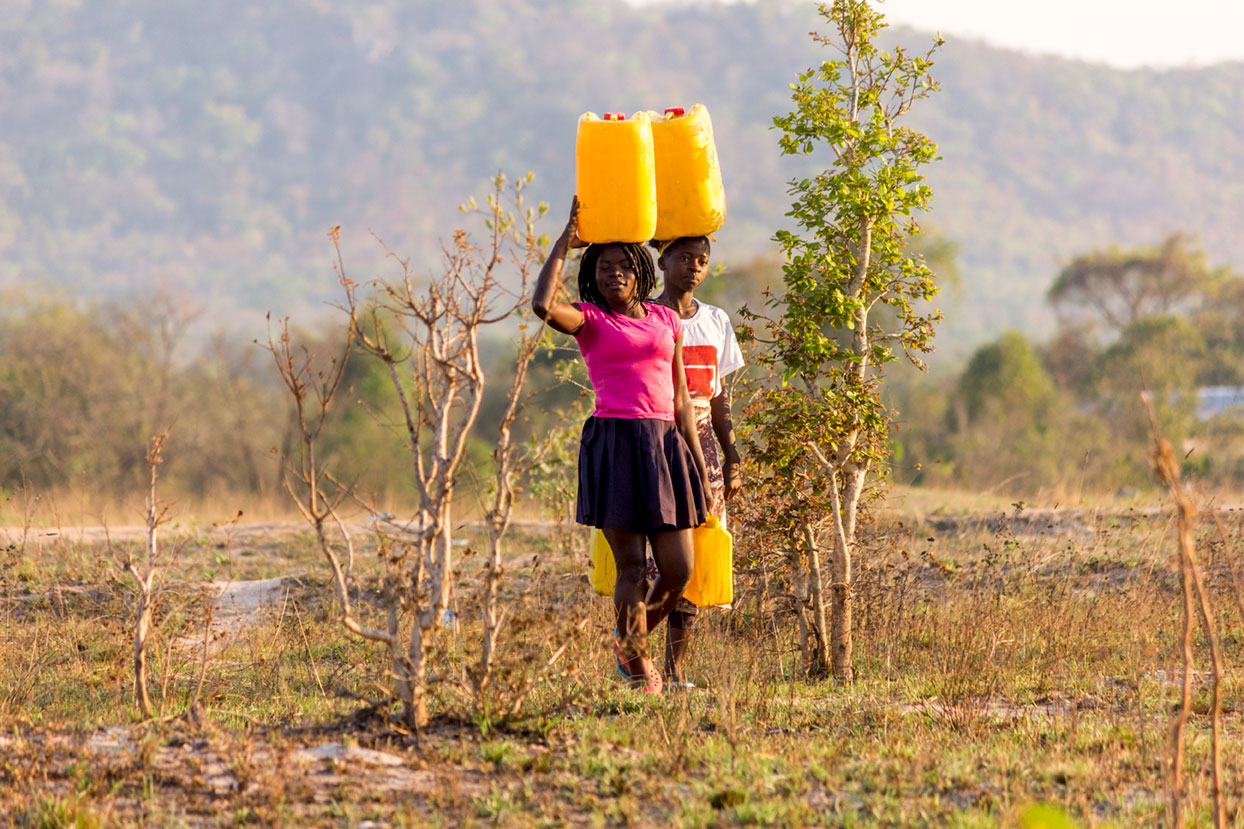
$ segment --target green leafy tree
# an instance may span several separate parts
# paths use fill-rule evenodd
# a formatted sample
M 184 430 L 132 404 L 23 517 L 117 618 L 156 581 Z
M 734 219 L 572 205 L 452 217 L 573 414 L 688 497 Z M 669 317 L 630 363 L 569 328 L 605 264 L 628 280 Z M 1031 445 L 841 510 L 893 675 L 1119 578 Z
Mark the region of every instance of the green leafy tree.
M 1187 310 L 1203 301 L 1227 275 L 1226 270 L 1210 268 L 1203 250 L 1196 249 L 1187 235 L 1175 233 L 1156 246 L 1124 250 L 1116 248 L 1095 251 L 1076 257 L 1062 270 L 1049 290 L 1047 298 L 1065 324 L 1083 321 L 1086 314 L 1098 317 L 1112 331 L 1121 332 L 1129 326 L 1147 317 Z
M 925 303 L 937 293 L 931 272 L 908 244 L 919 231 L 915 215 L 929 207 L 932 195 L 920 169 L 937 156 L 934 143 L 902 122 L 914 104 L 937 88 L 929 72 L 939 40 L 922 56 L 880 49 L 875 41 L 886 23 L 865 0 L 838 0 L 819 9 L 833 34 L 812 34 L 817 43 L 839 49 L 840 56 L 802 73 L 791 87 L 794 110 L 774 119 L 783 155 L 826 157 L 829 168 L 790 183 L 791 216 L 799 229 L 775 234 L 783 254 L 784 294 L 768 296 L 766 316 L 746 315 L 760 323 L 756 337 L 768 344 L 756 357 L 775 380 L 755 393 L 745 412 L 754 457 L 762 467 L 753 480 L 780 508 L 765 510 L 764 529 L 787 538 L 802 601 L 800 618 L 815 633 L 811 667 L 827 665 L 840 681 L 852 679 L 852 583 L 857 524 L 867 482 L 887 457 L 889 414 L 878 396 L 879 372 L 904 351 L 920 365 L 920 354 L 931 350 L 934 325 L 941 315 Z M 829 574 L 820 562 L 828 533 Z M 831 618 L 825 619 L 826 591 Z
M 1140 402 L 1140 392 L 1149 391 L 1154 413 L 1163 431 L 1175 446 L 1180 448 L 1195 430 L 1197 393 L 1195 380 L 1206 357 L 1206 342 L 1201 332 L 1184 317 L 1165 315 L 1142 318 L 1124 330 L 1117 341 L 1104 351 L 1095 362 L 1096 392 L 1095 407 L 1121 449 L 1114 474 L 1125 480 L 1144 480 L 1150 473 L 1150 426 L 1146 409 Z
M 950 445 L 957 481 L 970 486 L 1022 492 L 1059 484 L 1069 470 L 1080 470 L 1080 453 L 1086 442 L 1076 437 L 1087 435 L 1101 439 L 1105 437 L 1094 421 L 1076 416 L 1074 406 L 1061 394 L 1025 336 L 1012 331 L 976 350 L 957 383 L 953 407 L 948 414 L 952 435 Z

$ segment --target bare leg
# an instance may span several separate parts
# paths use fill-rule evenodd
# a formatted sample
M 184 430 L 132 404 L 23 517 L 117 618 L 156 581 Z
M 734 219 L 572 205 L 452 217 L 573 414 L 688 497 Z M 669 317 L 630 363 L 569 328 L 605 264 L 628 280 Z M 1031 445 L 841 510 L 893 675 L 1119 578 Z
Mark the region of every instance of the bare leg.
M 645 599 L 646 539 L 642 533 L 604 528 L 603 532 L 613 553 L 617 572 L 614 596 L 617 627 L 623 650 L 627 657 L 646 656 L 648 627 Z
M 646 615 L 646 631 L 654 629 L 675 607 L 690 578 L 694 561 L 692 533 L 690 529 L 665 531 L 653 533 L 649 538 L 659 574 L 650 591 Z M 642 544 L 640 561 L 642 565 Z
M 674 610 L 669 615 L 667 622 L 667 630 L 665 660 L 665 675 L 676 682 L 686 682 L 682 667 L 682 661 L 690 636 L 692 626 L 695 616 L 679 610 Z

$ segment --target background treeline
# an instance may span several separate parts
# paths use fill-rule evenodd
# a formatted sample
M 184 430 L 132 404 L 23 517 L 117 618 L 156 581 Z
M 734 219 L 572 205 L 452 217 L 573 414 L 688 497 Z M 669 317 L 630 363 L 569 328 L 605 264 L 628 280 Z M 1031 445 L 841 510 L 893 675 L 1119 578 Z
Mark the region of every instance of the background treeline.
M 373 230 L 406 256 L 432 257 L 454 220 L 456 205 L 499 171 L 537 173 L 534 195 L 558 207 L 569 201 L 574 119 L 584 110 L 633 110 L 702 100 L 712 111 L 730 197 L 730 220 L 720 239 L 718 260 L 740 263 L 765 252 L 786 208 L 785 182 L 801 170 L 778 157 L 770 118 L 786 110 L 789 80 L 822 57 L 804 33 L 814 26 L 813 4 L 796 0 L 635 8 L 620 0 L 365 0 L 348 4 L 306 0 L 189 2 L 185 0 L 117 0 L 107 3 L 7 2 L 0 20 L 0 285 L 56 284 L 90 297 L 123 298 L 158 286 L 195 299 L 214 318 L 255 337 L 266 311 L 303 315 L 333 296 L 324 232 L 342 223 L 348 259 L 363 273 L 381 259 L 366 233 Z M 914 125 L 938 141 L 943 159 L 931 173 L 937 203 L 930 227 L 959 248 L 964 286 L 941 334 L 941 353 L 961 359 L 972 346 L 1010 327 L 1048 335 L 1054 320 L 1040 299 L 1049 274 L 1079 252 L 1117 243 L 1138 246 L 1193 225 L 1214 260 L 1244 267 L 1244 237 L 1234 231 L 1234 210 L 1244 199 L 1244 141 L 1237 118 L 1244 105 L 1244 65 L 1170 71 L 1121 71 L 1070 61 L 1025 56 L 952 39 L 938 55 L 935 73 L 943 86 Z M 928 34 L 898 30 L 891 37 L 924 46 Z
M 960 368 L 921 373 L 899 364 L 886 380 L 885 399 L 898 412 L 892 460 L 895 481 L 1061 499 L 1150 487 L 1150 423 L 1139 394 L 1148 390 L 1155 416 L 1184 459 L 1184 471 L 1199 483 L 1230 491 L 1244 487 L 1244 286 L 1244 275 L 1213 264 L 1191 236 L 1174 235 L 1152 246 L 1102 249 L 1081 254 L 1047 282 L 1046 302 L 1060 322 L 1056 333 L 1038 340 L 1013 329 L 978 347 Z M 184 342 L 190 304 L 163 295 L 137 304 L 8 295 L 0 325 L 0 488 L 95 488 L 120 495 L 141 491 L 145 475 L 144 448 L 151 433 L 172 425 L 165 479 L 172 491 L 195 497 L 254 495 L 283 499 L 279 456 L 292 450 L 298 433 L 289 401 L 262 339 L 244 343 L 223 334 L 196 346 Z M 357 353 L 348 358 L 343 386 L 321 442 L 325 466 L 377 502 L 400 506 L 413 496 L 410 460 L 400 449 L 402 424 L 387 372 L 379 361 Z M 575 441 L 590 398 L 578 355 L 568 338 L 553 336 L 536 358 L 518 431 L 520 442 L 542 441 L 542 460 L 522 484 L 530 509 L 559 516 L 574 495 Z M 513 369 L 514 330 L 487 331 L 488 386 L 460 483 L 467 513 L 487 488 L 495 430 Z M 701 294 L 729 307 L 737 290 L 759 294 L 777 279 L 775 262 L 759 261 L 714 275 Z M 292 333 L 299 353 L 325 368 L 342 353 L 345 319 L 339 315 Z M 953 253 L 934 247 L 927 255 L 942 273 L 954 273 Z
M 96 508 L 143 493 L 148 482 L 146 451 L 151 436 L 167 428 L 170 432 L 160 473 L 165 495 L 201 503 L 234 503 L 240 496 L 249 508 L 289 509 L 280 458 L 296 454 L 299 433 L 292 402 L 278 374 L 265 335 L 251 342 L 224 333 L 191 343 L 186 334 L 197 312 L 189 300 L 165 294 L 128 302 L 78 300 L 65 295 L 31 296 L 10 290 L 0 298 L 0 505 L 13 493 L 71 492 Z M 324 467 L 379 505 L 408 505 L 415 494 L 410 456 L 402 448 L 403 420 L 384 364 L 356 351 L 348 356 L 342 386 L 318 445 Z M 505 405 L 506 386 L 513 373 L 513 326 L 483 333 L 489 383 L 459 485 L 465 511 L 470 512 L 490 473 L 496 426 Z M 528 388 L 533 398 L 517 428 L 522 440 L 560 428 L 562 442 L 575 426 L 564 415 L 588 395 L 575 384 L 559 382 L 554 375 L 570 352 L 551 343 L 535 357 Z M 291 325 L 291 337 L 297 357 L 320 372 L 341 357 L 347 334 L 344 313 L 308 326 Z M 567 496 L 564 478 L 573 473 L 573 454 L 561 447 L 545 454 L 535 486 L 554 499 Z M 279 324 L 273 322 L 271 336 L 280 337 Z
M 784 183 L 802 170 L 779 157 L 770 119 L 788 108 L 789 80 L 823 57 L 803 34 L 815 24 L 812 4 L 796 1 L 635 9 L 621 0 L 365 0 L 347 5 L 301 0 L 265 3 L 120 0 L 109 3 L 9 3 L 0 24 L 0 486 L 140 486 L 144 443 L 153 431 L 172 424 L 166 479 L 185 493 L 248 492 L 280 496 L 276 457 L 291 441 L 288 407 L 262 348 L 265 313 L 290 314 L 312 351 L 327 355 L 342 342 L 341 321 L 324 303 L 339 300 L 325 230 L 339 223 L 350 274 L 364 280 L 384 267 L 369 228 L 424 272 L 460 217 L 455 208 L 498 170 L 537 173 L 528 195 L 551 202 L 556 222 L 571 193 L 573 125 L 578 113 L 703 101 L 712 111 L 730 199 L 730 218 L 714 249 L 726 271 L 706 285 L 706 297 L 733 311 L 779 282 L 769 240 L 788 206 Z M 1133 486 L 1146 479 L 1143 414 L 1135 395 L 1145 384 L 1196 472 L 1225 483 L 1237 480 L 1234 417 L 1196 418 L 1196 388 L 1236 383 L 1241 347 L 1233 333 L 1242 294 L 1231 271 L 1214 271 L 1170 305 L 1149 303 L 1128 319 L 1074 318 L 1084 294 L 1045 294 L 1079 256 L 1117 244 L 1119 258 L 1192 226 L 1199 240 L 1178 242 L 1177 251 L 1237 269 L 1244 267 L 1244 238 L 1234 227 L 1244 174 L 1244 64 L 1171 71 L 1129 71 L 1021 55 L 953 39 L 936 55 L 941 88 L 913 124 L 939 143 L 942 158 L 930 175 L 937 201 L 922 243 L 947 292 L 930 376 L 896 372 L 888 391 L 904 422 L 895 456 L 899 480 L 1033 492 Z M 326 437 L 333 466 L 383 497 L 402 498 L 410 475 L 389 443 L 387 410 L 373 366 L 351 363 L 348 395 Z M 555 355 L 544 354 L 531 387 L 544 396 L 530 410 L 534 435 L 577 426 L 561 413 L 579 391 L 554 380 Z M 481 428 L 487 429 L 511 354 L 499 339 Z M 566 468 L 551 458 L 534 488 L 555 493 Z M 890 37 L 924 46 L 929 35 L 896 29 Z M 472 460 L 487 464 L 487 440 L 481 437 Z
M 1052 282 L 1046 297 L 1061 323 L 1051 338 L 1037 342 L 1014 330 L 976 349 L 960 372 L 898 373 L 890 382 L 891 401 L 902 414 L 894 455 L 899 480 L 1023 494 L 1042 493 L 1074 498 L 1086 492 L 1143 487 L 1150 482 L 1152 440 L 1149 413 L 1140 396 L 1148 391 L 1154 417 L 1183 459 L 1184 471 L 1200 483 L 1231 489 L 1244 486 L 1244 331 L 1238 323 L 1244 314 L 1244 276 L 1227 268 L 1212 267 L 1193 239 L 1178 233 L 1151 247 L 1097 250 L 1074 258 Z

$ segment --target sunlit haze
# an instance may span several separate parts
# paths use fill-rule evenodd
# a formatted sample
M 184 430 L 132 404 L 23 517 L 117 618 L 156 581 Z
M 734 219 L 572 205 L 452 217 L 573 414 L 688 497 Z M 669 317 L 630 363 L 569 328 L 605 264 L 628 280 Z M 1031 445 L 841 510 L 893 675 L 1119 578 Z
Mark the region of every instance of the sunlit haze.
M 1244 3 L 1239 0 L 1185 0 L 1176 4 L 1146 0 L 1049 0 L 1039 3 L 1009 3 L 996 0 L 887 0 L 879 5 L 892 23 L 905 24 L 955 37 L 977 38 L 998 46 L 1035 53 L 1051 54 L 1122 67 L 1152 66 L 1157 67 L 1199 66 L 1225 61 L 1244 61 Z M 686 0 L 628 0 L 634 5 L 679 2 Z

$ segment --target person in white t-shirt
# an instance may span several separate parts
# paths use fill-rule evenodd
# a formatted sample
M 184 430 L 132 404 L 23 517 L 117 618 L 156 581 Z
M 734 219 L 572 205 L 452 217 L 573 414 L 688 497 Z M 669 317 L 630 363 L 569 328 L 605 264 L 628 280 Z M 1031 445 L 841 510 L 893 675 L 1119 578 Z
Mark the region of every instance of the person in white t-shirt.
M 679 313 L 683 328 L 683 364 L 710 483 L 709 510 L 725 524 L 726 502 L 742 489 L 741 463 L 731 419 L 729 394 L 722 380 L 745 364 L 729 317 L 723 309 L 695 300 L 694 293 L 708 275 L 711 247 L 708 236 L 678 238 L 664 243 L 652 243 L 659 253 L 657 264 L 664 277 L 663 291 L 655 300 Z M 683 672 L 682 663 L 698 607 L 681 597 L 674 611 L 669 614 L 664 673 L 672 687 L 692 688 Z

